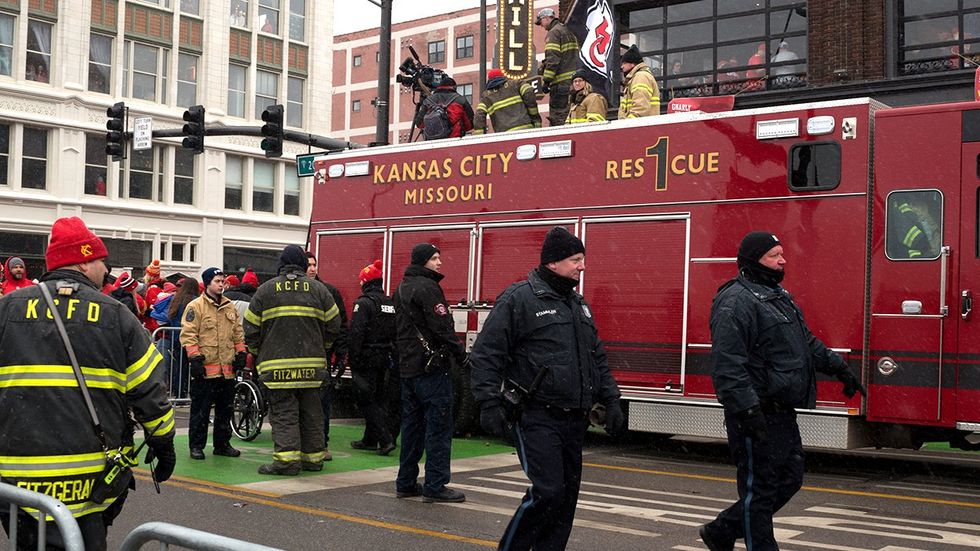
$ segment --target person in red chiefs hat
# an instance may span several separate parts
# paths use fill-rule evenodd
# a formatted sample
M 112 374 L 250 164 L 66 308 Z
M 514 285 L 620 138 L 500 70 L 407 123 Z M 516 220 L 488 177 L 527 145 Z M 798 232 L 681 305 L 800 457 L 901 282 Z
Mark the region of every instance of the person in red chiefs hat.
M 149 447 L 159 461 L 153 469 L 157 481 L 168 480 L 177 461 L 173 446 L 174 416 L 164 383 L 160 357 L 140 323 L 127 308 L 101 292 L 108 253 L 105 245 L 77 216 L 54 221 L 46 254 L 47 270 L 38 286 L 22 289 L 0 300 L 0 366 L 18 366 L 15 385 L 0 384 L 0 457 L 0 475 L 6 483 L 20 487 L 74 489 L 57 494 L 77 522 L 84 549 L 107 549 L 106 530 L 122 509 L 128 488 L 124 483 L 98 505 L 91 500 L 91 490 L 103 471 L 106 455 L 132 449 L 134 438 L 130 415 L 141 425 Z M 54 320 L 54 313 L 64 320 L 78 364 L 108 382 L 97 387 L 89 380 L 91 400 L 99 415 L 104 441 L 94 437 L 93 420 L 84 406 L 71 368 L 61 367 L 73 365 Z M 17 548 L 38 549 L 38 521 L 22 508 L 11 517 L 5 507 L 2 518 L 5 531 L 18 527 Z M 41 529 L 48 546 L 62 549 L 66 545 L 56 525 L 49 522 Z M 57 297 L 56 313 L 49 312 L 42 289 Z M 44 468 L 23 468 L 43 464 Z
M 146 309 L 145 302 L 143 298 L 136 291 L 138 283 L 129 273 L 124 271 L 117 278 L 110 296 L 125 305 L 136 317 L 141 319 Z
M 359 271 L 358 279 L 362 287 L 362 294 L 355 302 L 352 310 L 348 341 L 349 362 L 357 395 L 358 406 L 365 418 L 365 429 L 362 439 L 350 442 L 353 449 L 378 450 L 378 455 L 387 455 L 394 450 L 400 424 L 400 379 L 393 360 L 395 337 L 395 308 L 392 298 L 383 292 L 383 264 L 381 260 L 377 260 Z

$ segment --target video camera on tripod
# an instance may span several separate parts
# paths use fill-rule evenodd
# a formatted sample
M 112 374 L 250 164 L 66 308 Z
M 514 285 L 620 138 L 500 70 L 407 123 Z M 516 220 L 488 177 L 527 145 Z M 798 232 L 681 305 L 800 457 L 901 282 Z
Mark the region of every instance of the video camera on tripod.
M 408 48 L 412 54 L 412 58 L 408 58 L 397 68 L 401 74 L 396 75 L 396 82 L 421 94 L 423 98 L 427 96 L 436 88 L 441 85 L 442 81 L 449 77 L 445 72 L 422 63 L 419 56 L 414 48 L 410 44 Z

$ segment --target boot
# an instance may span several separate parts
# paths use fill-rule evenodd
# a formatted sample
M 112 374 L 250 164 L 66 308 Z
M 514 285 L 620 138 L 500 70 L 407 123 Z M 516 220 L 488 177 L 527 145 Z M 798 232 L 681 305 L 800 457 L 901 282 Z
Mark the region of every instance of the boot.
M 286 465 L 274 463 L 261 465 L 258 470 L 258 474 L 269 475 L 294 476 L 299 474 L 301 467 L 300 462 L 292 462 Z
M 318 472 L 323 470 L 323 462 L 315 462 L 301 461 L 301 467 L 303 471 L 309 471 Z

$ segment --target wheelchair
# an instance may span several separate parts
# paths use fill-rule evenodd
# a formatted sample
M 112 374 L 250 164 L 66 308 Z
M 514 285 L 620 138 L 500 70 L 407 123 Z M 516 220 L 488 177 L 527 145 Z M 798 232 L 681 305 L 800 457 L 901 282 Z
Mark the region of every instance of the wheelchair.
M 257 374 L 253 368 L 245 368 L 237 374 L 232 407 L 231 427 L 232 431 L 237 437 L 246 442 L 254 440 L 260 433 L 265 418 L 268 413 L 268 402 L 264 394 L 266 389 L 257 379 Z

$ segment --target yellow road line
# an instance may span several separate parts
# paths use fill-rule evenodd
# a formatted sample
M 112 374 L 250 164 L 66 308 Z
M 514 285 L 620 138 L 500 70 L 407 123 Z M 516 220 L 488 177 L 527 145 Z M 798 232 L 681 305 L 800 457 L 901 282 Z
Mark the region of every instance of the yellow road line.
M 892 500 L 954 506 L 980 509 L 980 503 L 938 499 L 904 495 L 838 489 L 804 485 L 801 489 L 805 491 L 887 499 Z M 737 483 L 736 479 L 732 478 L 654 470 L 631 467 L 598 464 L 594 463 L 583 463 L 583 466 L 603 469 L 681 478 L 733 483 Z
M 493 548 L 497 547 L 497 542 L 424 529 L 333 512 L 305 506 L 291 504 L 259 497 L 249 500 L 253 503 L 290 511 L 381 528 L 396 531 L 404 532 L 464 543 Z M 235 499 L 239 499 L 241 495 L 236 495 L 234 487 L 229 491 L 213 488 L 209 484 L 201 485 L 191 482 L 168 480 L 165 484 L 200 493 Z M 138 478 L 150 481 L 149 477 L 139 476 Z
M 215 482 L 187 477 L 177 476 L 171 476 L 167 483 L 174 481 L 180 481 L 199 486 L 203 486 L 221 489 L 236 493 L 249 494 L 272 498 L 281 498 L 281 494 L 246 488 L 233 485 L 227 485 Z M 149 470 L 143 469 L 134 469 L 134 472 L 144 476 L 138 477 L 147 481 L 151 481 Z

